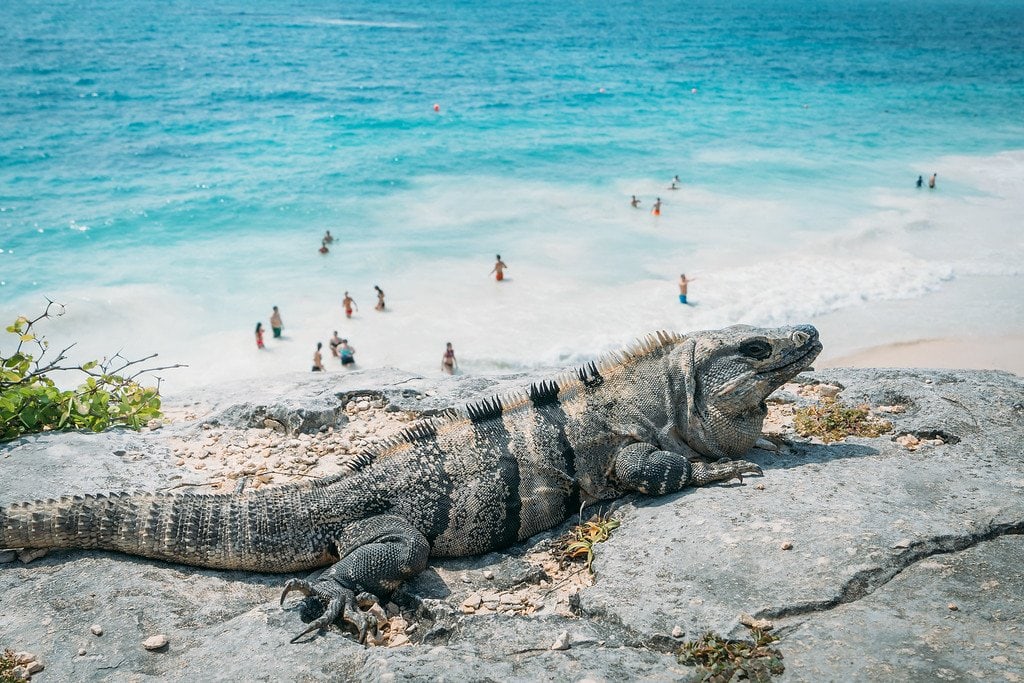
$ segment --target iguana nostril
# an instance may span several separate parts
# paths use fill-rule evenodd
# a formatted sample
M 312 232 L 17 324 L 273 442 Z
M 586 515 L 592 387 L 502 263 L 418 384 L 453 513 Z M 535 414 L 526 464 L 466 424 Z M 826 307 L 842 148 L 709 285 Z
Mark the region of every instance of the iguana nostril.
M 802 345 L 806 343 L 810 338 L 809 334 L 805 332 L 797 330 L 792 333 L 792 339 L 798 344 Z

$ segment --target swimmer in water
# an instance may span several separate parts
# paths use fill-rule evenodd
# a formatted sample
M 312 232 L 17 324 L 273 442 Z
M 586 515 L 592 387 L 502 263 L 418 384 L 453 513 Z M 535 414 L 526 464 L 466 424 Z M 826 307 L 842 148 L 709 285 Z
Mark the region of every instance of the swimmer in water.
M 346 291 L 344 294 L 343 305 L 347 319 L 352 317 L 353 309 L 358 310 L 357 306 L 353 299 L 350 297 L 349 292 Z
M 501 281 L 504 279 L 503 270 L 509 267 L 501 260 L 500 253 L 496 257 L 496 261 L 495 265 L 492 269 L 491 273 L 495 273 L 495 277 L 496 281 Z

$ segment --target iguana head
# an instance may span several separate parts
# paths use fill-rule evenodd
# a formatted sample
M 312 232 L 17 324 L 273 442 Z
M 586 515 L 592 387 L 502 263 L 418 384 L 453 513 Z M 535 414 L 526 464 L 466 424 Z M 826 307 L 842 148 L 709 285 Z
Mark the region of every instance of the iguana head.
M 810 366 L 822 349 L 816 328 L 806 325 L 767 329 L 738 325 L 724 329 L 694 333 L 688 336 L 693 344 L 685 344 L 680 358 L 687 385 L 686 415 L 681 417 L 686 425 L 686 440 L 690 447 L 709 457 L 735 457 L 747 452 L 758 439 L 767 410 L 765 400 L 774 390 Z

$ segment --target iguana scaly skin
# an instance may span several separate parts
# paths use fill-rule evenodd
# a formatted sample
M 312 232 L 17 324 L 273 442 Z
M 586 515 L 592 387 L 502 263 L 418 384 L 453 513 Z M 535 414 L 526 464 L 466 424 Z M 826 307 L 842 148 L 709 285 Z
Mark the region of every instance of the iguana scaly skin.
M 639 492 L 658 495 L 761 472 L 757 464 L 726 459 L 744 454 L 756 443 L 766 412 L 765 397 L 809 365 L 822 349 L 816 329 L 805 325 L 774 329 L 739 326 L 684 335 L 662 332 L 651 334 L 628 349 L 518 392 L 475 403 L 412 427 L 379 448 L 361 455 L 349 471 L 330 478 L 235 494 L 111 494 L 16 504 L 0 511 L 0 548 L 100 548 L 196 566 L 265 572 L 297 572 L 330 565 L 314 582 L 291 578 L 281 598 L 296 589 L 324 611 L 301 635 L 326 627 L 341 615 L 364 637 L 367 618 L 356 609 L 355 596 L 366 591 L 384 600 L 404 581 L 424 570 L 430 555 L 449 557 L 472 555 L 503 548 L 563 522 L 584 503 Z

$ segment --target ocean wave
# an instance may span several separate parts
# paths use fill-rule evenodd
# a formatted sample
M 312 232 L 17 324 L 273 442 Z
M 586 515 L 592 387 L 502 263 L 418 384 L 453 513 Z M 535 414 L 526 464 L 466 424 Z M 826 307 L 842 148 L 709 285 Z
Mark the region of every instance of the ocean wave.
M 321 17 L 315 17 L 308 20 L 310 24 L 331 26 L 350 27 L 382 28 L 389 29 L 420 29 L 424 27 L 420 24 L 409 22 L 398 22 L 366 20 L 344 19 Z

